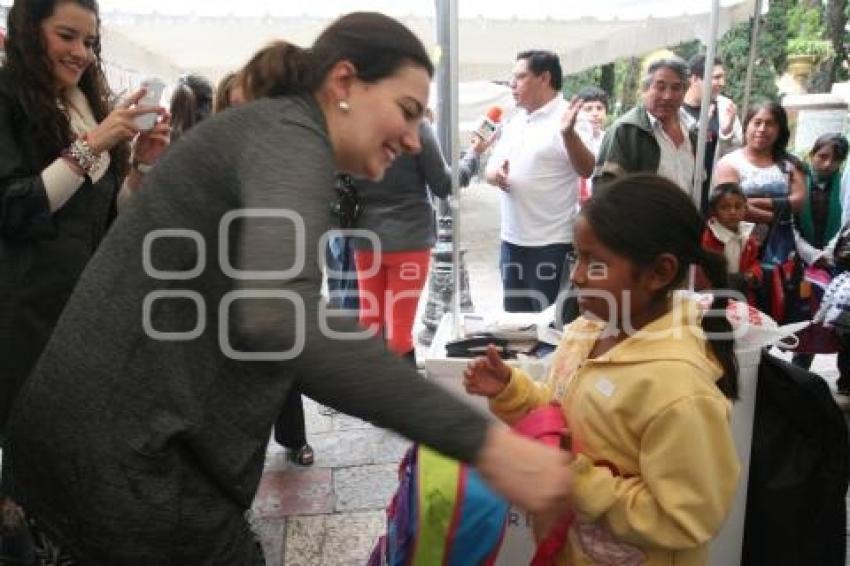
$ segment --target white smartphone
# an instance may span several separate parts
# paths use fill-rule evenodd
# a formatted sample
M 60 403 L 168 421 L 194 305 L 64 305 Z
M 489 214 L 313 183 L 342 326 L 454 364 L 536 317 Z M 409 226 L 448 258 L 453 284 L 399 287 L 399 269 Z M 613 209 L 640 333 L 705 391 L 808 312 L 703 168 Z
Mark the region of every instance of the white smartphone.
M 159 105 L 166 84 L 161 80 L 155 77 L 151 77 L 143 80 L 140 86 L 146 90 L 146 92 L 142 99 L 137 103 L 141 106 L 154 106 Z M 152 112 L 137 116 L 134 121 L 138 129 L 142 131 L 149 131 L 155 126 L 157 113 Z

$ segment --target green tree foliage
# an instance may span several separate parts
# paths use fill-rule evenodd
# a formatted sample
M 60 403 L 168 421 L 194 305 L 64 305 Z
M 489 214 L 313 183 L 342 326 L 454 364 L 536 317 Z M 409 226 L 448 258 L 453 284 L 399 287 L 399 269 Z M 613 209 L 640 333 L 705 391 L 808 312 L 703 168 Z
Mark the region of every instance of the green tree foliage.
M 595 66 L 573 74 L 564 76 L 562 91 L 567 98 L 569 98 L 576 94 L 582 87 L 590 85 L 596 86 L 600 86 L 602 71 L 602 66 Z
M 756 60 L 754 64 L 750 95 L 750 101 L 754 102 L 763 99 L 777 99 L 776 81 L 779 69 L 784 69 L 786 60 L 786 50 L 788 38 L 788 13 L 790 8 L 797 3 L 793 0 L 771 0 L 768 13 L 762 17 Z M 752 22 L 744 22 L 734 26 L 718 41 L 718 53 L 726 68 L 726 83 L 725 94 L 740 104 L 743 103 L 747 68 L 749 56 L 752 28 Z
M 834 55 L 826 59 L 816 71 L 810 84 L 811 92 L 827 92 L 833 81 L 846 79 L 847 71 L 842 64 L 847 56 L 845 45 L 850 43 L 850 34 L 846 30 L 850 7 L 849 0 L 770 0 L 768 12 L 762 16 L 756 60 L 753 69 L 750 97 L 751 102 L 766 99 L 777 100 L 776 80 L 786 69 L 789 39 L 799 44 L 799 40 L 826 41 L 831 43 Z M 565 93 L 572 94 L 582 86 L 592 84 L 605 88 L 611 96 L 611 110 L 623 112 L 637 103 L 640 53 L 633 57 L 619 59 L 603 71 L 601 67 L 594 67 L 565 78 Z M 724 93 L 740 104 L 743 100 L 751 37 L 752 25 L 752 21 L 735 25 L 718 41 L 717 54 L 725 64 L 727 77 Z M 670 48 L 674 53 L 687 60 L 696 53 L 704 51 L 704 46 L 698 41 L 690 41 Z

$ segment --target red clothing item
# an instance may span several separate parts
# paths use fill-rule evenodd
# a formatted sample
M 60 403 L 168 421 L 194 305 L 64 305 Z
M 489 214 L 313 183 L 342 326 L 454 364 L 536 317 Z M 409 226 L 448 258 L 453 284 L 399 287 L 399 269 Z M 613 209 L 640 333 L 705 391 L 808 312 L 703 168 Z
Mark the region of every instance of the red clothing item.
M 375 253 L 371 250 L 356 250 L 354 258 L 357 270 L 360 307 L 359 320 L 362 326 L 384 331 L 389 349 L 399 355 L 407 354 L 414 349 L 412 334 L 416 313 L 421 293 L 428 275 L 430 259 L 430 248 L 418 250 Z
M 739 266 L 739 273 L 743 274 L 750 273 L 754 276 L 756 284 L 750 286 L 750 292 L 754 287 L 763 284 L 763 274 L 759 257 L 759 244 L 753 236 L 750 236 L 745 243 L 741 252 Z M 703 248 L 723 255 L 725 246 L 714 234 L 709 227 L 704 230 L 701 242 Z M 710 283 L 701 268 L 697 271 L 696 284 L 697 290 L 707 289 L 711 287 Z M 751 291 L 748 295 L 748 302 L 755 305 L 755 297 Z

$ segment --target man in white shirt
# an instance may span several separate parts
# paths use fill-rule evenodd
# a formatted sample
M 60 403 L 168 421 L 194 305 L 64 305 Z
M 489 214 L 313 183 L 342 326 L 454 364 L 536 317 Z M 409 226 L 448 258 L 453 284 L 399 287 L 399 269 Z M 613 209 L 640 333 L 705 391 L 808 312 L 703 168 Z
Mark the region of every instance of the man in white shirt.
M 594 175 L 594 188 L 599 186 L 619 175 L 636 172 L 653 172 L 665 177 L 677 184 L 688 193 L 692 191 L 695 163 L 696 131 L 687 129 L 682 103 L 689 83 L 687 64 L 677 57 L 653 60 L 643 81 L 643 102 L 619 118 L 605 135 Z
M 519 112 L 505 127 L 489 161 L 485 176 L 487 181 L 502 190 L 500 267 L 504 293 L 504 309 L 509 312 L 540 311 L 556 301 L 562 279 L 570 269 L 567 259 L 572 252 L 572 229 L 577 214 L 578 176 L 589 176 L 593 169 L 593 156 L 575 129 L 576 119 L 582 105 L 578 99 L 568 103 L 561 97 L 562 73 L 558 55 L 548 51 L 533 50 L 520 53 L 514 66 L 511 87 Z

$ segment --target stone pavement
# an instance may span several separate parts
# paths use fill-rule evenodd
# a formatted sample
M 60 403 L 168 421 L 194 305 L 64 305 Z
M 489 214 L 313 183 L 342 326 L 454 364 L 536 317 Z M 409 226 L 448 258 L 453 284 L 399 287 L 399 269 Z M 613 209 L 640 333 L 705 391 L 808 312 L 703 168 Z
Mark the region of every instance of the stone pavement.
M 383 511 L 395 489 L 397 465 L 409 443 L 401 437 L 344 414 L 333 413 L 305 397 L 305 412 L 309 441 L 317 453 L 315 466 L 302 468 L 287 461 L 282 448 L 272 441 L 267 454 L 266 468 L 253 509 L 255 524 L 261 534 L 268 564 L 294 566 L 327 566 L 364 564 L 377 538 L 385 528 L 385 516 Z
M 268 564 L 276 566 L 343 566 L 364 564 L 376 540 L 385 530 L 384 510 L 397 485 L 396 467 L 409 443 L 398 436 L 347 415 L 332 412 L 305 398 L 305 410 L 308 438 L 316 453 L 315 466 L 302 469 L 286 461 L 282 448 L 272 441 L 267 454 L 265 473 L 253 509 L 253 521 L 263 543 Z M 474 185 L 465 191 L 462 204 L 462 244 L 465 249 L 472 293 L 477 313 L 498 312 L 501 302 L 501 286 L 498 276 L 499 216 L 498 191 L 485 185 Z M 833 387 L 836 378 L 835 360 L 833 356 L 816 356 L 813 366 Z M 421 361 L 426 349 L 420 347 L 418 354 Z

